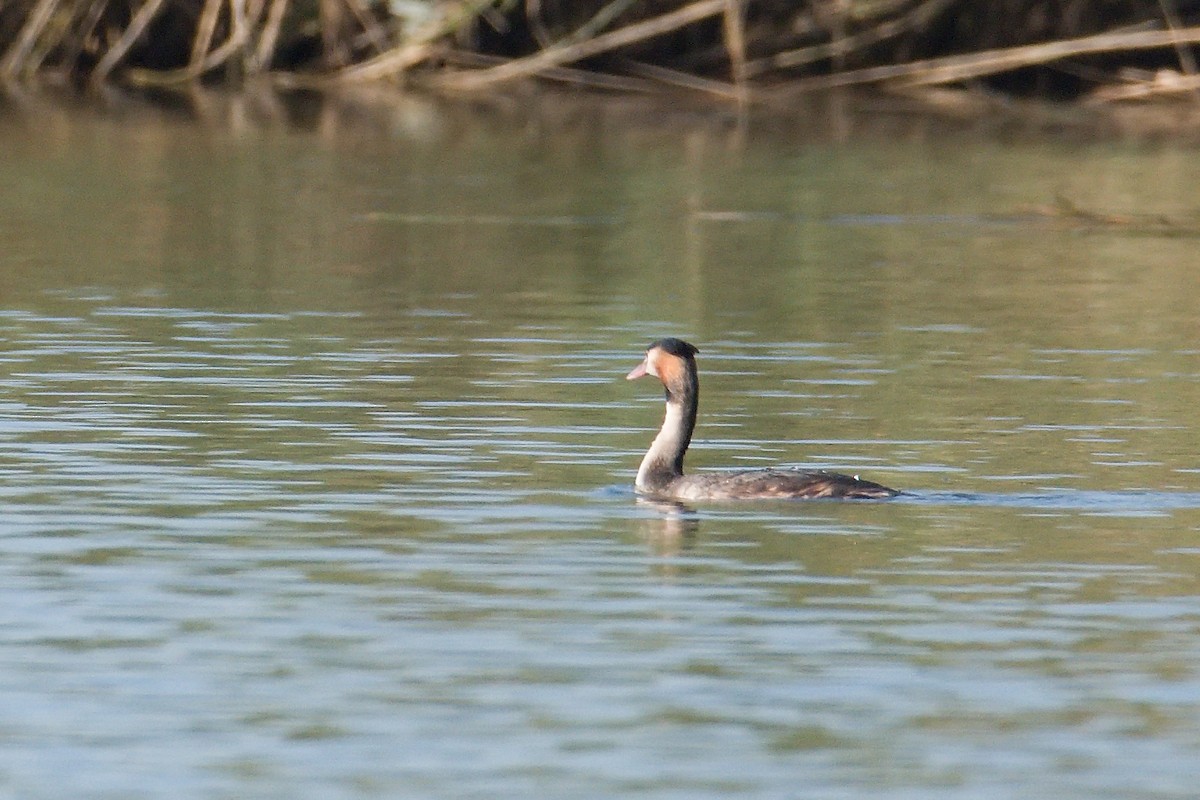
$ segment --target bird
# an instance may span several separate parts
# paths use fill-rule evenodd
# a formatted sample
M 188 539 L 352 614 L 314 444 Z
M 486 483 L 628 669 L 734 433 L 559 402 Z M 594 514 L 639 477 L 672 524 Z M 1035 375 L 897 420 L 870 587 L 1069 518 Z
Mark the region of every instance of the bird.
M 643 361 L 625 376 L 628 381 L 649 375 L 657 377 L 665 389 L 666 411 L 662 425 L 640 465 L 635 484 L 636 493 L 652 498 L 679 501 L 787 499 L 792 498 L 882 499 L 898 496 L 899 491 L 858 477 L 827 471 L 809 471 L 787 468 L 747 469 L 684 475 L 683 462 L 697 421 L 699 384 L 695 355 L 699 352 L 695 346 L 678 338 L 668 337 L 649 344 Z

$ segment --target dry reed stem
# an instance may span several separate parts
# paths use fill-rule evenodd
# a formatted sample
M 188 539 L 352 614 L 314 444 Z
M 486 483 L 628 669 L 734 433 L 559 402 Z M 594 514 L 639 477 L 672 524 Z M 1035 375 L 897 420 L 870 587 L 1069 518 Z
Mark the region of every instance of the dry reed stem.
M 525 0 L 524 7 L 525 19 L 530 28 L 530 32 L 536 42 L 543 47 L 549 46 L 552 38 L 549 31 L 542 17 L 542 9 L 541 0 Z
M 204 59 L 210 48 L 222 5 L 225 0 L 206 0 L 193 37 L 191 52 L 187 72 L 193 76 L 201 75 Z
M 394 77 L 427 60 L 435 51 L 435 42 L 456 31 L 492 5 L 497 0 L 469 0 L 460 6 L 459 13 L 451 15 L 445 19 L 432 22 L 416 33 L 405 42 L 367 61 L 341 68 L 333 77 L 338 81 L 359 82 Z
M 1177 59 L 1183 72 L 1188 75 L 1195 75 L 1197 71 L 1197 64 L 1190 50 L 1177 40 L 1173 44 Z M 1159 6 L 1169 30 L 1174 33 L 1182 26 L 1174 0 L 1159 0 Z M 1195 96 L 1200 99 L 1200 94 Z
M 288 0 L 271 0 L 266 21 L 259 36 L 258 43 L 252 56 L 251 71 L 266 69 L 269 64 L 276 45 L 284 16 L 287 9 Z
M 596 37 L 622 14 L 634 4 L 635 0 L 612 0 L 595 13 L 588 21 L 569 36 L 556 44 L 563 45 L 576 43 Z
M 358 0 L 343 0 L 346 6 L 361 27 L 368 40 L 378 53 L 386 52 L 388 43 L 386 33 L 380 25 L 372 16 L 369 10 Z
M 445 76 L 438 82 L 445 87 L 468 91 L 478 90 L 497 83 L 532 76 L 548 68 L 576 61 L 658 36 L 721 13 L 725 10 L 727 0 L 698 0 L 680 9 L 577 43 L 555 46 L 530 56 L 522 58 L 482 71 Z
M 241 10 L 242 17 L 249 30 L 253 29 L 259 25 L 266 7 L 264 0 L 241 0 L 236 4 Z
M 746 44 L 745 39 L 742 0 L 726 0 L 723 18 L 723 35 L 732 78 L 737 91 L 737 99 L 740 104 L 746 101 Z
M 95 30 L 107 6 L 108 0 L 91 0 L 86 12 L 82 17 L 82 23 L 74 27 L 72 36 L 62 43 L 63 52 L 58 57 L 59 64 L 74 65 L 79 63 L 81 54 L 85 46 L 95 35 Z
M 343 28 L 342 6 L 339 0 L 318 0 L 317 4 L 322 47 L 321 51 L 324 64 L 329 67 L 339 67 L 345 64 L 344 52 L 340 35 Z
M 1159 0 L 1159 6 L 1168 29 L 1173 32 L 1183 27 L 1178 15 L 1174 0 Z M 1182 43 L 1177 41 L 1173 43 L 1182 70 L 1187 74 L 1195 74 L 1197 70 L 1196 62 L 1191 53 Z
M 142 34 L 162 5 L 163 0 L 147 0 L 132 18 L 120 37 L 109 48 L 96 66 L 89 78 L 89 82 L 93 87 L 97 87 L 103 83 L 109 74 L 126 54 L 130 48 Z
M 239 52 L 244 52 L 250 37 L 249 27 L 239 10 L 238 4 L 240 0 L 230 0 L 232 22 L 230 34 L 227 40 L 218 47 L 209 52 L 200 65 L 200 74 L 205 73 L 221 65 L 235 54 Z
M 1035 66 L 1076 56 L 1166 47 L 1176 44 L 1200 44 L 1200 26 L 1170 31 L 1149 31 L 1103 34 L 1087 37 L 931 59 L 903 64 L 874 67 L 797 80 L 780 91 L 785 94 L 864 84 L 891 82 L 904 87 L 928 86 L 982 77 L 1020 68 Z
M 848 35 L 834 41 L 778 53 L 748 62 L 746 66 L 747 78 L 775 70 L 792 68 L 847 55 L 919 28 L 958 0 L 927 0 L 900 17 L 883 22 L 859 33 Z
M 1082 102 L 1086 105 L 1097 105 L 1117 101 L 1142 100 L 1158 96 L 1179 95 L 1186 93 L 1200 93 L 1200 75 L 1185 75 L 1172 71 L 1163 70 L 1158 72 L 1153 79 L 1100 87 L 1088 95 Z
M 640 77 L 744 102 L 750 101 L 754 77 L 772 70 L 794 68 L 824 60 L 837 64 L 848 55 L 907 32 L 920 30 L 962 0 L 878 0 L 874 5 L 848 0 L 831 0 L 842 22 L 853 18 L 873 26 L 847 36 L 838 31 L 830 42 L 750 60 L 745 11 L 751 0 L 678 0 L 682 5 L 667 13 L 605 32 L 636 0 L 605 0 L 591 18 L 568 36 L 531 55 L 478 68 L 444 72 L 432 79 L 445 88 L 472 91 L 531 76 L 585 83 L 581 72 L 562 66 L 640 43 L 720 15 L 724 52 L 729 64 L 731 84 L 636 62 L 629 70 Z M 769 93 L 755 89 L 753 99 L 785 98 L 795 93 L 844 86 L 886 83 L 902 89 L 960 82 L 1077 57 L 1137 50 L 1174 49 L 1183 75 L 1161 73 L 1152 81 L 1111 86 L 1093 93 L 1093 101 L 1192 91 L 1200 98 L 1200 71 L 1190 49 L 1200 43 L 1200 26 L 1184 27 L 1178 13 L 1178 0 L 1156 0 L 1166 29 L 1113 31 L 1090 36 L 804 77 Z M 312 80 L 368 81 L 397 76 L 438 56 L 445 38 L 499 7 L 511 8 L 512 0 L 442 0 L 445 13 L 389 48 L 397 35 L 373 15 L 366 0 L 315 0 L 322 58 L 332 74 Z M 46 57 L 73 69 L 85 48 L 99 40 L 102 48 L 89 78 L 93 87 L 105 81 L 160 15 L 177 11 L 175 0 L 144 0 L 111 42 L 96 26 L 112 2 L 134 4 L 134 0 L 28 0 L 28 13 L 0 59 L 0 82 L 11 82 L 37 69 Z M 288 0 L 202 0 L 193 7 L 197 12 L 185 69 L 168 71 L 137 70 L 132 79 L 148 83 L 173 83 L 194 79 L 242 53 L 242 72 L 249 74 L 269 68 L 288 15 Z M 537 22 L 546 41 L 542 0 L 526 0 L 526 16 Z M 353 51 L 365 45 L 379 54 L 352 64 Z M 228 23 L 229 37 L 217 47 L 214 38 Z M 617 76 L 602 76 L 596 84 L 619 83 Z
M 11 81 L 22 71 L 39 36 L 51 19 L 57 9 L 58 0 L 39 0 L 0 66 L 0 80 L 7 82 Z
M 435 50 L 433 39 L 440 38 L 440 34 L 428 41 L 419 41 L 399 46 L 365 62 L 341 69 L 334 77 L 339 81 L 356 82 L 375 80 L 389 77 L 406 72 L 410 68 L 427 60 Z
M 656 90 L 654 82 L 630 75 L 605 73 L 588 70 L 565 67 L 556 67 L 539 74 L 540 77 L 550 80 L 596 88 L 627 92 L 650 93 Z M 448 50 L 438 53 L 443 62 L 475 67 L 492 66 L 502 63 L 508 63 L 506 58 L 465 51 Z
M 741 102 L 749 102 L 755 99 L 749 88 L 697 76 L 692 74 L 645 63 L 627 60 L 622 62 L 627 71 L 633 74 L 653 80 L 659 83 L 716 96 L 726 100 L 733 100 Z
M 238 52 L 244 52 L 249 38 L 249 27 L 241 11 L 240 0 L 228 0 L 230 4 L 231 22 L 230 36 L 219 46 L 206 52 L 207 47 L 197 48 L 194 41 L 193 57 L 185 68 L 173 70 L 130 69 L 126 77 L 132 83 L 145 86 L 169 86 L 192 82 L 205 73 L 221 65 Z M 227 0 L 209 0 L 219 5 Z

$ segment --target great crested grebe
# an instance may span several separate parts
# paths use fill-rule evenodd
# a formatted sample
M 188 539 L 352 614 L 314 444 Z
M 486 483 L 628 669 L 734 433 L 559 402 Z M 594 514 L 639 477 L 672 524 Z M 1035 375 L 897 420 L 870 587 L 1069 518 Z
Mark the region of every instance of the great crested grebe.
M 650 344 L 642 363 L 625 376 L 629 381 L 650 374 L 663 383 L 666 395 L 666 414 L 661 428 L 641 463 L 634 486 L 639 493 L 659 498 L 679 500 L 719 500 L 793 498 L 828 498 L 881 499 L 896 496 L 899 492 L 879 484 L 843 474 L 821 471 L 803 471 L 791 469 L 753 469 L 683 475 L 683 461 L 696 423 L 699 387 L 695 356 L 697 348 L 681 339 L 665 338 Z

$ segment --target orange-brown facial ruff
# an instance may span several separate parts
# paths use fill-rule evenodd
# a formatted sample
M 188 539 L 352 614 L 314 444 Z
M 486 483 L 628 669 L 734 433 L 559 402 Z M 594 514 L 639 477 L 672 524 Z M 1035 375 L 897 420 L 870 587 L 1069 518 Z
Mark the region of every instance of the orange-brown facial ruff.
M 668 387 L 679 385 L 686 375 L 687 365 L 686 358 L 692 357 L 698 351 L 694 346 L 677 339 L 665 339 L 651 344 L 642 363 L 625 377 L 630 380 L 649 375 L 657 376 L 663 384 Z
M 655 356 L 654 365 L 654 373 L 667 388 L 679 386 L 685 377 L 686 365 L 683 359 L 659 349 L 651 351 Z
M 648 350 L 643 361 L 625 377 L 630 380 L 649 375 L 657 377 L 666 386 L 673 386 L 683 377 L 685 369 L 684 361 L 679 357 L 671 354 L 658 347 L 653 347 Z

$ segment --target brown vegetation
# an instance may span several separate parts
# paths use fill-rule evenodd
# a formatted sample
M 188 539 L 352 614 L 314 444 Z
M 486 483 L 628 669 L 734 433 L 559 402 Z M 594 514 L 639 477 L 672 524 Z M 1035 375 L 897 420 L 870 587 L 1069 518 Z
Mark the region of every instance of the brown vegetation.
M 490 89 L 519 79 L 536 78 L 624 90 L 647 90 L 667 84 L 749 102 L 833 86 L 866 85 L 906 88 L 974 82 L 1009 92 L 1105 100 L 1195 92 L 1200 82 L 1193 51 L 1200 42 L 1200 4 L 1193 0 L 813 0 L 402 0 L 0 0 L 0 81 L 12 84 L 34 76 L 57 75 L 93 86 L 115 78 L 141 84 L 184 84 L 198 80 L 240 80 L 263 72 L 289 84 L 409 79 L 464 91 Z

